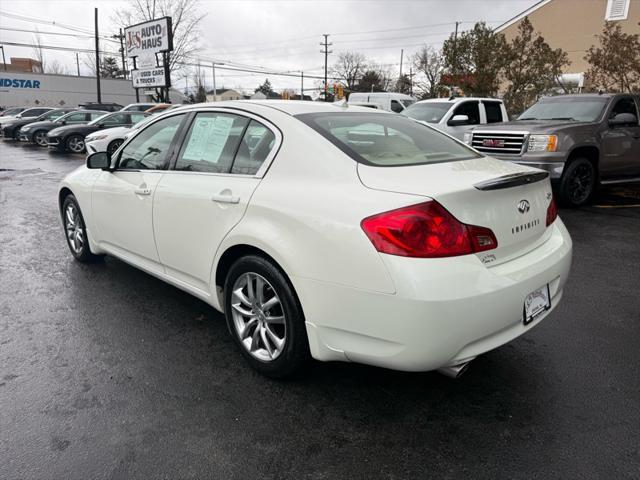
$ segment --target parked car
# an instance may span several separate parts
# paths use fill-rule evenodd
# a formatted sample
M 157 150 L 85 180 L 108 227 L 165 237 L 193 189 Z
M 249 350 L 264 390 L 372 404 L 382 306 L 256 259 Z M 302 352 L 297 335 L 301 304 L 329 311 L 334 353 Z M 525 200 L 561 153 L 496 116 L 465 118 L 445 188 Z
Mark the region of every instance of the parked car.
M 8 107 L 0 112 L 0 117 L 14 117 L 18 114 L 27 109 L 29 107 Z
M 126 106 L 121 109 L 120 111 L 129 111 L 144 112 L 158 105 L 157 103 L 134 103 Z
M 36 118 L 45 113 L 53 109 L 49 107 L 36 107 L 32 108 L 28 108 L 17 114 L 13 116 L 8 116 L 0 117 L 0 126 L 4 125 L 5 123 L 14 121 L 16 119 L 32 119 Z
M 490 128 L 478 128 L 467 134 L 465 141 L 479 151 L 497 158 L 549 171 L 560 200 L 566 205 L 575 207 L 586 204 L 598 184 L 620 183 L 640 180 L 640 128 L 639 117 L 640 99 L 638 95 L 624 94 L 575 94 L 543 98 L 520 115 L 516 121 L 494 125 Z
M 23 142 L 35 143 L 40 146 L 47 147 L 47 134 L 50 130 L 67 125 L 78 125 L 85 124 L 106 114 L 107 112 L 92 110 L 76 110 L 59 117 L 54 120 L 37 121 L 28 124 L 22 127 L 19 132 L 19 140 Z
M 69 151 L 73 153 L 82 153 L 85 149 L 85 137 L 90 133 L 107 128 L 122 126 L 130 126 L 144 119 L 148 114 L 141 112 L 113 112 L 102 116 L 92 121 L 85 125 L 69 125 L 58 127 L 49 131 L 47 135 L 47 143 L 49 147 L 61 151 Z
M 88 153 L 93 153 L 101 151 L 105 151 L 112 154 L 121 146 L 128 134 L 143 126 L 147 123 L 152 120 L 153 116 L 151 114 L 134 125 L 109 128 L 92 133 L 85 137 L 85 146 Z
M 425 122 L 454 137 L 463 140 L 465 132 L 471 130 L 474 126 L 508 121 L 508 115 L 502 100 L 491 98 L 461 97 L 451 97 L 447 98 L 429 99 L 416 102 L 403 111 L 402 114 L 419 121 Z
M 92 102 L 87 102 L 79 105 L 78 107 L 86 110 L 98 110 L 102 111 L 113 112 L 121 110 L 123 106 L 119 104 L 111 102 L 102 103 Z
M 359 107 L 343 108 L 326 103 L 267 100 L 223 102 L 188 106 L 158 115 L 129 137 L 113 157 L 104 151 L 89 155 L 86 164 L 65 177 L 59 188 L 59 206 L 69 248 L 74 258 L 87 263 L 102 254 L 111 254 L 196 296 L 225 313 L 229 330 L 241 353 L 254 368 L 268 376 L 284 376 L 302 368 L 309 356 L 324 361 L 350 361 L 409 371 L 438 370 L 456 376 L 470 360 L 529 331 L 559 304 L 571 263 L 572 242 L 556 210 L 546 172 L 489 158 L 435 129 L 402 116 Z
M 49 121 L 53 121 L 74 110 L 73 108 L 60 108 L 58 109 L 53 109 L 35 118 L 16 118 L 3 124 L 1 128 L 2 132 L 2 136 L 6 139 L 10 139 L 19 140 L 21 128 L 34 122 Z
M 355 92 L 350 94 L 348 101 L 349 104 L 365 102 L 366 103 L 373 103 L 379 105 L 381 109 L 392 112 L 399 113 L 408 107 L 416 101 L 414 97 L 400 93 L 386 92 L 377 92 L 367 93 Z

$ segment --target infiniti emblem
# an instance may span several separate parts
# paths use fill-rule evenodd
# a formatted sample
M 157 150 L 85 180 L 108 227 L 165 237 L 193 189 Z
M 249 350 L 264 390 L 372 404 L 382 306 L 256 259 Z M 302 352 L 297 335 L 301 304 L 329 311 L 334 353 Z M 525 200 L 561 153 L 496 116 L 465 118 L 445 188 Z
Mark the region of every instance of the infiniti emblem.
M 522 214 L 523 214 L 527 213 L 530 209 L 530 203 L 526 200 L 524 199 L 519 202 L 517 206 L 517 210 Z

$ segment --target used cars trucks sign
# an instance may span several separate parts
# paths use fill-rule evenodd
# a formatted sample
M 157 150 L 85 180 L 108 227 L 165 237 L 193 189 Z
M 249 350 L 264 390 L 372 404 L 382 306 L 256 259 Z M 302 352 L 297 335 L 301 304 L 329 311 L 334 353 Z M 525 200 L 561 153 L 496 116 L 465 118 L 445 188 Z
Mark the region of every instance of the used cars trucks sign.
M 155 68 L 146 68 L 132 71 L 131 76 L 134 88 L 155 87 L 162 87 L 166 85 L 164 67 L 157 67 Z
M 126 52 L 128 57 L 138 59 L 138 66 L 147 66 L 155 64 L 155 54 L 161 52 L 173 50 L 171 25 L 171 17 L 163 17 L 158 19 L 153 20 L 130 26 L 125 29 Z

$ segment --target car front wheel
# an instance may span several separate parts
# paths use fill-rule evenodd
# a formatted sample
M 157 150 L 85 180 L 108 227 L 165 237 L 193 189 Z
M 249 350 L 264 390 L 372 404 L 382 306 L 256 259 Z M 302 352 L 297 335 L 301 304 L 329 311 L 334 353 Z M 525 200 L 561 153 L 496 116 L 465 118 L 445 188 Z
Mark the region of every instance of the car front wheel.
M 562 204 L 571 207 L 578 207 L 584 205 L 589 199 L 594 191 L 596 183 L 596 170 L 592 162 L 584 158 L 577 158 L 570 163 L 564 170 L 559 186 L 559 190 L 558 194 Z
M 66 147 L 70 152 L 75 153 L 82 153 L 85 148 L 85 144 L 84 137 L 80 135 L 71 135 L 66 142 Z
M 118 148 L 122 145 L 123 141 L 124 140 L 119 139 L 113 140 L 115 141 L 110 142 L 107 148 L 107 152 L 111 155 L 113 155 Z
M 230 269 L 227 275 L 224 288 L 225 302 L 225 312 L 228 328 L 246 360 L 254 369 L 267 376 L 279 378 L 289 376 L 300 371 L 310 358 L 308 342 L 302 310 L 293 288 L 284 274 L 268 260 L 256 255 L 248 255 L 237 260 Z
M 33 135 L 33 139 L 36 144 L 40 146 L 45 147 L 47 146 L 47 140 L 46 138 L 47 132 L 43 130 L 38 130 L 40 131 L 36 131 Z
M 100 257 L 91 252 L 88 242 L 86 227 L 84 221 L 78 202 L 73 194 L 70 194 L 65 197 L 62 207 L 62 217 L 67 243 L 70 250 L 75 259 L 81 262 L 87 263 L 95 260 Z

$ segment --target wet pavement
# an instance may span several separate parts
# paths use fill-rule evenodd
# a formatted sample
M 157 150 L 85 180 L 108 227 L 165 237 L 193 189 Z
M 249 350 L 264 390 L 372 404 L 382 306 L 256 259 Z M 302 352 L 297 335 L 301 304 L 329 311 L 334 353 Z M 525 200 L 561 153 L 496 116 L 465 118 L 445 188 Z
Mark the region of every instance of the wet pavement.
M 83 163 L 83 157 L 55 154 L 6 141 L 0 147 L 0 479 L 290 478 L 295 479 L 379 478 L 640 479 L 640 205 L 640 186 L 602 190 L 588 208 L 560 212 L 574 239 L 574 264 L 563 302 L 544 322 L 522 338 L 477 359 L 461 379 L 454 381 L 434 373 L 407 374 L 351 364 L 313 364 L 305 377 L 291 382 L 265 379 L 248 368 L 228 335 L 222 316 L 200 301 L 113 258 L 89 266 L 74 262 L 67 250 L 57 210 L 56 189 L 61 176 Z

